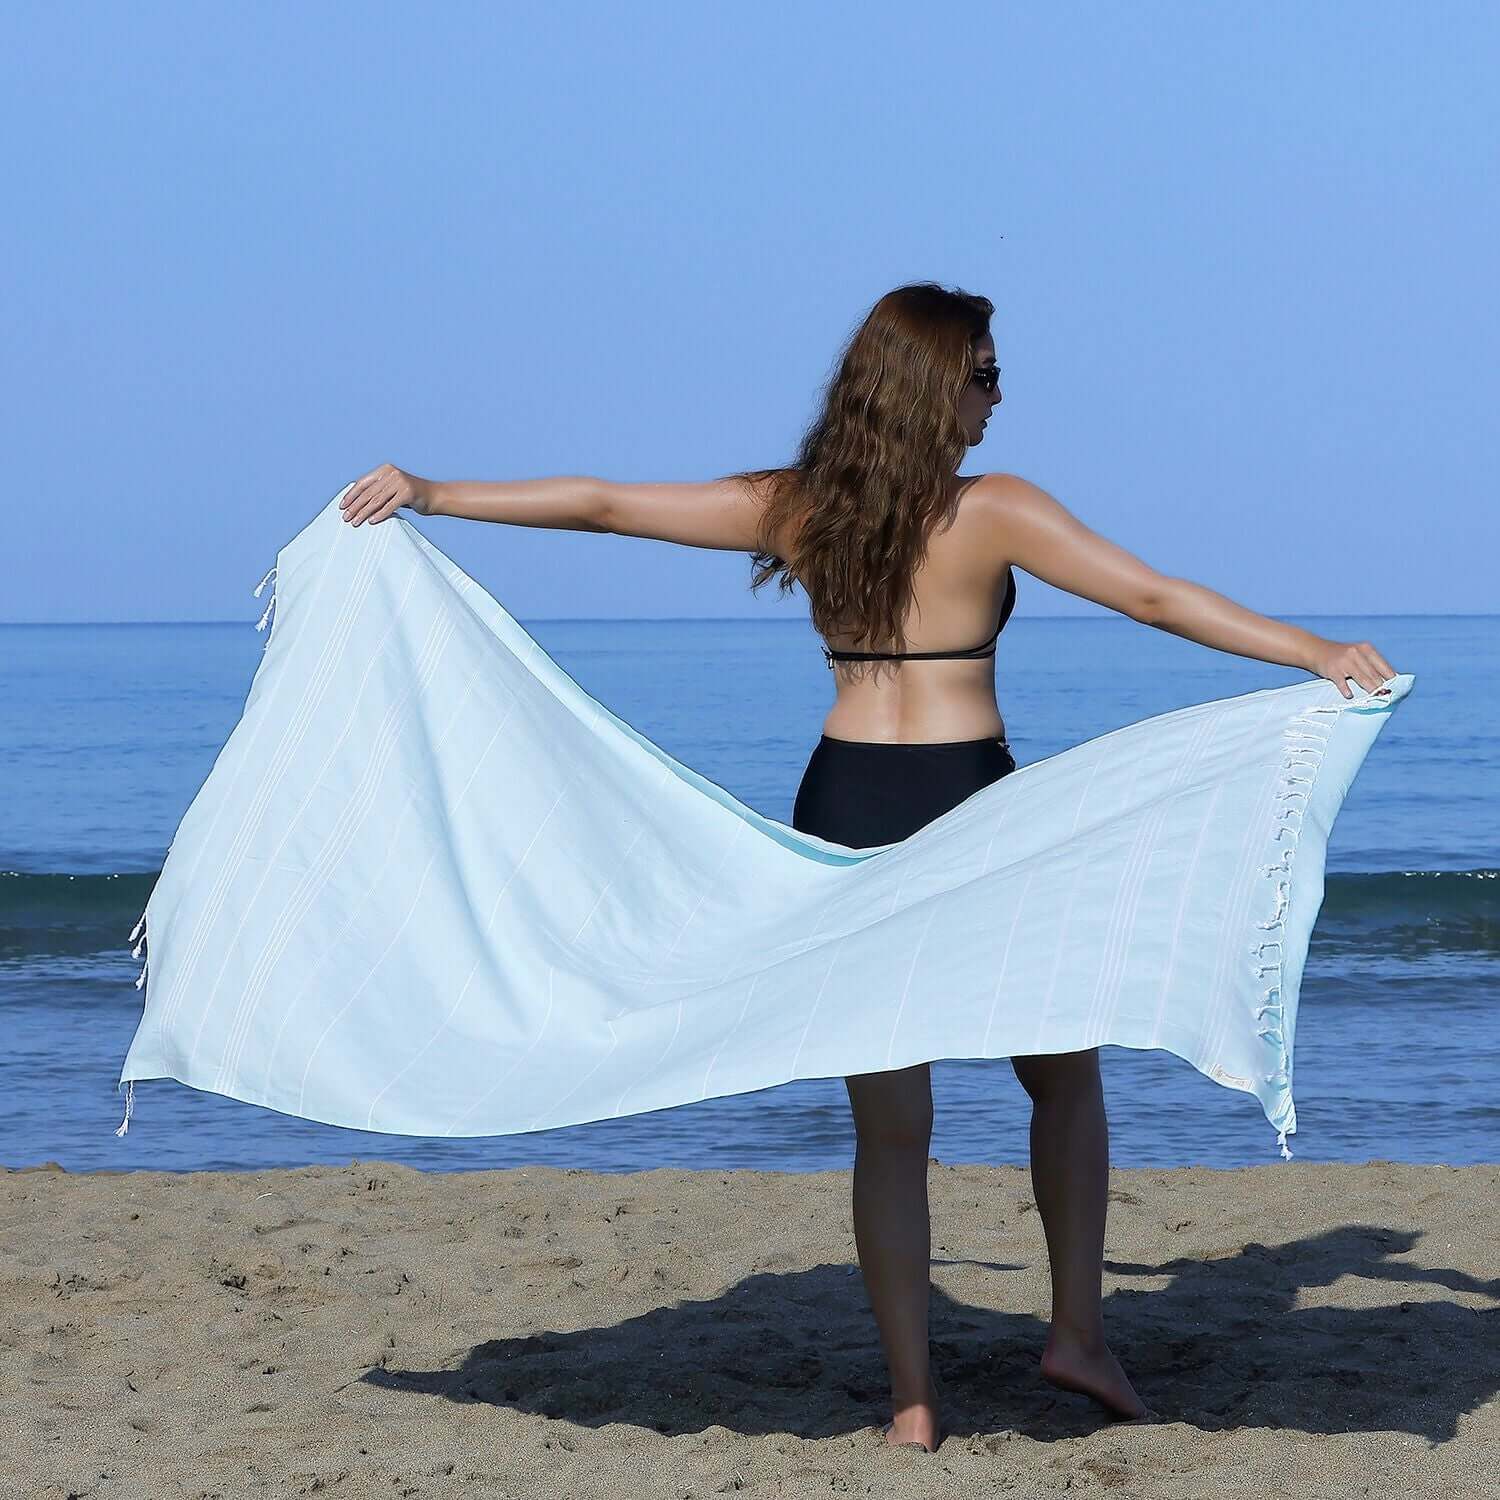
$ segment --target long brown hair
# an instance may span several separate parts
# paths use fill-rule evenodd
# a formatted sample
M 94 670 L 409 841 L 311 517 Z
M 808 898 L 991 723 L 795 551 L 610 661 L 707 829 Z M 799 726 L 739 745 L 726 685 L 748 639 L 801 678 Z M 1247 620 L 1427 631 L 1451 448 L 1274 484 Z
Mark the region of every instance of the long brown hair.
M 822 635 L 849 634 L 859 643 L 893 640 L 896 652 L 906 647 L 902 622 L 911 603 L 913 574 L 924 556 L 932 527 L 949 501 L 952 478 L 969 444 L 957 407 L 972 374 L 973 346 L 989 329 L 994 304 L 983 297 L 925 282 L 902 286 L 881 296 L 848 341 L 819 413 L 805 433 L 794 465 L 736 474 L 765 496 L 761 548 L 753 554 L 752 592 L 777 576 L 779 595 L 800 583 L 809 598 L 812 623 Z M 768 547 L 779 536 L 790 556 L 782 558 Z

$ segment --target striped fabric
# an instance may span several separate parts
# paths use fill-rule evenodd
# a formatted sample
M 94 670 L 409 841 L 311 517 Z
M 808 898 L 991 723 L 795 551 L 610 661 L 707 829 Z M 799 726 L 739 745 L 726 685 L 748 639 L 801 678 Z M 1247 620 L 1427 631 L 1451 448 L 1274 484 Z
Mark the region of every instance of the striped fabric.
M 549 1129 L 810 1079 L 898 1068 L 929 1060 L 1065 1052 L 1102 1044 L 1169 1050 L 1225 1086 L 1255 1094 L 1288 1156 L 1295 1010 L 1309 937 L 1321 901 L 1327 836 L 1357 769 L 1412 676 L 1348 700 L 1323 679 L 1201 704 L 1130 725 L 1014 771 L 900 843 L 852 851 L 763 816 L 662 750 L 581 690 L 496 601 L 401 516 L 355 529 L 341 519 L 338 494 L 277 556 L 271 632 L 239 721 L 182 821 L 132 941 L 146 952 L 144 1012 L 122 1069 L 128 1129 L 135 1080 L 163 1077 L 316 1121 L 395 1134 L 481 1136 Z

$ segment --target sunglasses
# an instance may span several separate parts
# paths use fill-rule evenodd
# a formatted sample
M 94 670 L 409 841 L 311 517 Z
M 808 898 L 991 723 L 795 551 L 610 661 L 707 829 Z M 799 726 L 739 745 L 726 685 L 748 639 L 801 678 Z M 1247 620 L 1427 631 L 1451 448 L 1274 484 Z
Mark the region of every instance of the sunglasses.
M 987 392 L 993 392 L 997 387 L 1001 369 L 997 366 L 989 366 L 987 367 L 976 367 L 973 372 L 973 379 Z

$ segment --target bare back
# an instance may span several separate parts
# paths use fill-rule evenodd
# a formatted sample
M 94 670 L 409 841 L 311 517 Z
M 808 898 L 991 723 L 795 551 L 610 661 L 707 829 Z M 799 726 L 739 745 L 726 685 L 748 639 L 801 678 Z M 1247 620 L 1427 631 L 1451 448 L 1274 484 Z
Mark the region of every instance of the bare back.
M 909 743 L 1006 737 L 995 691 L 995 658 L 967 659 L 834 663 L 831 675 L 837 687 L 837 698 L 823 722 L 823 733 L 835 739 Z M 950 507 L 934 526 L 925 555 L 913 577 L 913 604 L 906 621 L 906 651 L 962 649 L 990 638 L 1005 599 L 1007 562 L 998 552 L 994 514 L 982 476 L 954 476 Z M 856 648 L 855 641 L 830 638 L 827 644 L 836 650 Z M 877 643 L 870 649 L 891 649 L 890 643 Z

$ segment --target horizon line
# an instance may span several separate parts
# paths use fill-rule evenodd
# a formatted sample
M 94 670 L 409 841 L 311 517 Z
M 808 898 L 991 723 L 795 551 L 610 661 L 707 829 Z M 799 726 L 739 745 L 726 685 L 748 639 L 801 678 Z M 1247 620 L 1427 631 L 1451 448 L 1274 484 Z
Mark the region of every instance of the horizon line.
M 778 625 L 811 624 L 807 618 L 768 617 L 763 615 L 733 616 L 514 616 L 517 623 L 591 623 L 610 624 L 633 623 L 756 623 Z M 0 628 L 76 628 L 82 626 L 140 627 L 149 626 L 239 626 L 253 623 L 247 615 L 241 619 L 105 620 L 32 620 L 0 621 Z M 1500 619 L 1500 614 L 1483 612 L 1413 612 L 1391 613 L 1331 612 L 1305 613 L 1297 611 L 1268 617 L 1274 619 Z M 1014 616 L 1009 623 L 1051 621 L 1095 622 L 1118 621 L 1141 624 L 1116 611 L 1094 614 L 1051 614 Z

